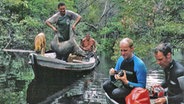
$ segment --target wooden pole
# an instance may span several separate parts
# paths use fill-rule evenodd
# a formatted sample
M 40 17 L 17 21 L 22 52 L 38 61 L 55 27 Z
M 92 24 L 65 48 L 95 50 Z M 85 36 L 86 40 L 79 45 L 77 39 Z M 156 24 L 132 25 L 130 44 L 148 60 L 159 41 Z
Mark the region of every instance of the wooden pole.
M 34 53 L 36 51 L 28 50 L 16 49 L 3 49 L 4 52 L 14 52 L 27 53 Z

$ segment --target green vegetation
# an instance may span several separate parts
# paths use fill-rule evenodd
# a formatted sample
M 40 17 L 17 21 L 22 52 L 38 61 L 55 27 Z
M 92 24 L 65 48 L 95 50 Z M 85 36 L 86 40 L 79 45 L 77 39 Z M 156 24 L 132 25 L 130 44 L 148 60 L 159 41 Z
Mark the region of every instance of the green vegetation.
M 179 0 L 155 0 L 151 1 L 143 0 L 108 0 L 90 0 L 86 1 L 76 0 L 72 1 L 64 0 L 66 4 L 68 9 L 72 10 L 79 13 L 82 17 L 82 21 L 80 23 L 77 28 L 78 35 L 78 39 L 80 39 L 84 36 L 86 32 L 90 32 L 97 41 L 99 51 L 111 51 L 116 57 L 118 50 L 111 50 L 116 48 L 119 40 L 124 37 L 128 37 L 132 38 L 135 42 L 136 48 L 136 53 L 143 57 L 148 50 L 153 47 L 160 42 L 170 42 L 179 47 L 184 47 L 182 40 L 183 40 L 184 24 L 183 26 L 184 18 L 183 1 Z M 0 3 L 1 7 L 0 14 L 0 24 L 2 28 L 0 29 L 1 48 L 11 48 L 22 49 L 23 46 L 25 50 L 26 49 L 32 49 L 34 48 L 33 44 L 35 35 L 41 32 L 45 32 L 47 39 L 47 50 L 51 49 L 50 48 L 49 44 L 53 37 L 53 32 L 50 28 L 45 25 L 44 21 L 49 17 L 54 14 L 57 10 L 57 6 L 58 2 L 57 0 L 2 0 Z

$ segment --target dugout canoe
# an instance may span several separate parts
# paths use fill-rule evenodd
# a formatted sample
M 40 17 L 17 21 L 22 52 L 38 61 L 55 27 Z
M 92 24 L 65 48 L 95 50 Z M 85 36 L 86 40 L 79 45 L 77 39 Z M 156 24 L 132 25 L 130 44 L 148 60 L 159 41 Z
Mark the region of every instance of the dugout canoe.
M 56 58 L 56 54 L 53 52 L 49 52 L 47 53 L 43 56 L 39 54 L 34 53 L 30 53 L 29 56 L 29 63 L 32 67 L 36 78 L 50 78 L 56 77 L 58 76 L 63 78 L 63 75 L 65 79 L 69 76 L 73 77 L 73 79 L 76 75 L 78 76 L 83 75 L 95 69 L 95 68 L 99 63 L 99 58 L 94 55 L 95 56 L 85 59 L 87 58 L 85 58 L 81 60 L 72 60 L 72 62 L 67 62 Z

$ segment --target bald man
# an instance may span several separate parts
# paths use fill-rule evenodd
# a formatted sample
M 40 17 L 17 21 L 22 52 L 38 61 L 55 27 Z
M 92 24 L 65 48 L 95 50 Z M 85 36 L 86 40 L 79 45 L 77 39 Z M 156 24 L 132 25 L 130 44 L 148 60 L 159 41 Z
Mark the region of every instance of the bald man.
M 130 93 L 133 88 L 138 87 L 145 88 L 146 86 L 146 82 L 147 70 L 145 65 L 143 61 L 135 55 L 134 54 L 134 48 L 132 39 L 128 38 L 125 38 L 120 41 L 120 49 L 121 55 L 118 59 L 115 68 L 111 68 L 109 72 L 110 76 L 111 79 L 104 82 L 103 87 L 103 88 L 105 91 L 109 96 L 110 97 L 116 101 L 121 104 L 126 104 L 125 101 L 125 97 Z M 120 80 L 122 84 L 121 87 L 117 86 L 112 82 L 118 80 Z M 121 76 L 120 74 L 122 71 L 124 75 Z

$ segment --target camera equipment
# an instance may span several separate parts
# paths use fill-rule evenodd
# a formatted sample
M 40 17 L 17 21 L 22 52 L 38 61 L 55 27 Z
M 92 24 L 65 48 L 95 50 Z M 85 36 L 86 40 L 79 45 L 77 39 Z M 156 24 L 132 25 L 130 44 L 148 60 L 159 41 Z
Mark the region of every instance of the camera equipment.
M 115 70 L 115 74 L 118 74 L 117 70 L 116 72 Z
M 124 76 L 124 73 L 122 69 L 119 73 L 120 78 L 121 77 Z

